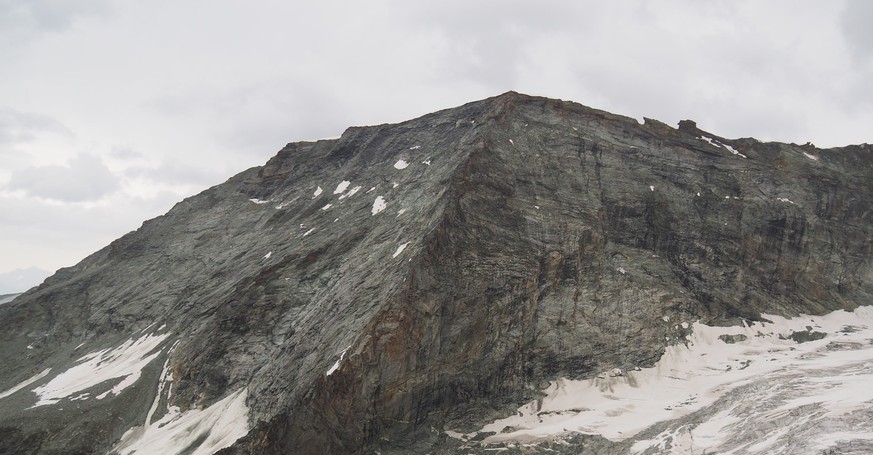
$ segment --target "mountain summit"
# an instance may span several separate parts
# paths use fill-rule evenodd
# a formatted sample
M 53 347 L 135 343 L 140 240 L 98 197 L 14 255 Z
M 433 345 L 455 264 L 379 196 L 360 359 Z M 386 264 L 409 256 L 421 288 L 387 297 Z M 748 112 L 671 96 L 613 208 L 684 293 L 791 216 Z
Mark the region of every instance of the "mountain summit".
M 0 308 L 0 454 L 205 454 L 476 453 L 495 448 L 527 453 L 550 449 L 570 453 L 653 453 L 688 442 L 669 422 L 681 422 L 700 447 L 751 447 L 773 437 L 773 452 L 785 442 L 776 428 L 726 437 L 737 402 L 723 402 L 723 393 L 790 370 L 792 363 L 838 355 L 868 355 L 870 348 L 860 340 L 873 316 L 858 306 L 873 304 L 873 147 L 866 145 L 829 149 L 719 137 L 686 120 L 676 129 L 655 120 L 638 121 L 573 103 L 511 92 L 398 124 L 349 128 L 339 139 L 289 144 L 269 161 L 190 198 Z M 610 427 L 585 421 L 608 396 L 630 399 L 642 392 L 636 403 L 660 403 L 651 423 Z M 685 385 L 707 376 L 701 394 L 664 383 L 681 374 Z M 829 415 L 828 433 L 848 432 L 852 424 Z M 629 403 L 601 420 L 645 408 Z M 858 435 L 832 441 L 834 446 L 873 439 Z M 711 363 L 696 370 L 682 358 Z M 724 419 L 705 427 L 721 411 Z M 861 365 L 856 356 L 840 362 Z M 809 429 L 804 445 L 817 438 Z

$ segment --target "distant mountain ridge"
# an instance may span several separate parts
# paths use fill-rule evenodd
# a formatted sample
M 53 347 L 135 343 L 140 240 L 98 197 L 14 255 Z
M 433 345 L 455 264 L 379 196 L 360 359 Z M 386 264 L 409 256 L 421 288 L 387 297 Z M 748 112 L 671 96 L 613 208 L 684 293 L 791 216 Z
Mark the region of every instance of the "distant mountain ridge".
M 4 273 L 0 273 L 0 293 L 5 294 L 20 293 L 38 285 L 46 278 L 53 273 L 36 267 L 28 267 L 30 268 L 18 269 Z
M 530 436 L 535 422 L 587 413 L 584 402 L 573 408 L 537 408 L 536 399 L 585 389 L 572 381 L 602 381 L 606 390 L 685 352 L 688 342 L 738 344 L 737 353 L 807 341 L 813 354 L 863 322 L 866 312 L 798 325 L 800 320 L 768 327 L 768 318 L 848 313 L 873 301 L 873 147 L 865 144 L 832 149 L 719 137 L 686 120 L 676 129 L 650 118 L 643 122 L 570 102 L 508 93 L 397 124 L 349 128 L 339 139 L 289 144 L 268 161 L 188 199 L 0 308 L 0 428 L 0 453 L 217 453 L 228 454 L 335 453 L 490 453 L 489 448 L 517 453 L 624 453 L 655 453 L 681 437 L 662 422 L 620 438 L 576 420 L 561 421 L 540 436 Z M 742 438 L 712 438 L 706 448 L 751 443 Z M 525 412 L 514 422 L 493 430 L 489 425 Z M 743 363 L 717 366 L 739 371 Z M 863 434 L 847 439 L 862 444 Z

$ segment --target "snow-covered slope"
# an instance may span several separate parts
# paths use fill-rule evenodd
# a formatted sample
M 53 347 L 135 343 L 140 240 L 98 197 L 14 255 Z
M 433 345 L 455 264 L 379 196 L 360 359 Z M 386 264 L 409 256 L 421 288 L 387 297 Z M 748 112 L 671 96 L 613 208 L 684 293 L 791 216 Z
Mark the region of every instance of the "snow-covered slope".
M 481 444 L 517 445 L 546 440 L 559 440 L 577 433 L 598 434 L 612 441 L 627 441 L 629 454 L 749 453 L 817 453 L 833 449 L 840 453 L 870 453 L 873 448 L 873 307 L 860 307 L 853 312 L 837 311 L 821 317 L 803 316 L 792 318 L 764 315 L 771 323 L 754 323 L 741 327 L 711 327 L 698 323 L 684 324 L 688 332 L 684 342 L 670 347 L 655 366 L 633 371 L 612 370 L 589 380 L 577 381 L 562 379 L 552 382 L 543 398 L 520 407 L 515 415 L 495 421 L 474 434 L 449 434 L 469 441 L 480 433 L 491 434 Z

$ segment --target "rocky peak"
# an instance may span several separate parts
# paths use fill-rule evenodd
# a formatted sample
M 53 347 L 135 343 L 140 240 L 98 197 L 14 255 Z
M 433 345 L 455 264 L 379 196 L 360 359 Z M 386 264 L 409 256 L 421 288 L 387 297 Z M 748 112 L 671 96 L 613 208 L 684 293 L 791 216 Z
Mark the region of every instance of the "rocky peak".
M 13 453 L 182 452 L 198 447 L 204 453 L 341 453 L 454 451 L 465 442 L 449 436 L 510 413 L 557 378 L 584 379 L 609 371 L 651 367 L 669 347 L 684 344 L 692 323 L 731 325 L 764 320 L 765 315 L 821 314 L 873 302 L 873 248 L 869 146 L 820 150 L 752 140 L 730 140 L 698 130 L 693 121 L 681 121 L 678 130 L 648 119 L 644 122 L 568 102 L 510 92 L 398 124 L 350 128 L 338 139 L 288 144 L 262 167 L 250 169 L 191 198 L 0 308 L 0 359 L 6 367 L 0 374 L 0 448 Z M 186 441 L 184 448 L 148 444 L 175 438 Z

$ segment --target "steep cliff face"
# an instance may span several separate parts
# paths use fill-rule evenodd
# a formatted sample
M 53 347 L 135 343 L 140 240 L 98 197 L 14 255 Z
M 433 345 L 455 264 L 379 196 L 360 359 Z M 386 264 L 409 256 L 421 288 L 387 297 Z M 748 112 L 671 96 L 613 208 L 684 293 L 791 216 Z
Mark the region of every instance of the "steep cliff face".
M 288 453 L 450 452 L 469 439 L 452 437 L 509 414 L 558 378 L 585 379 L 611 369 L 629 370 L 654 366 L 668 347 L 686 343 L 695 323 L 729 325 L 761 320 L 763 314 L 819 314 L 873 303 L 873 146 L 828 149 L 718 137 L 686 120 L 677 130 L 651 119 L 643 123 L 576 104 L 510 93 L 395 125 L 351 128 L 340 139 L 288 145 L 263 167 L 250 169 L 186 201 L 0 308 L 0 362 L 0 452 L 37 453 Z M 584 438 L 576 446 L 614 448 L 607 440 Z

